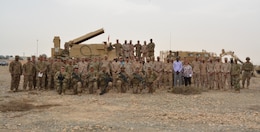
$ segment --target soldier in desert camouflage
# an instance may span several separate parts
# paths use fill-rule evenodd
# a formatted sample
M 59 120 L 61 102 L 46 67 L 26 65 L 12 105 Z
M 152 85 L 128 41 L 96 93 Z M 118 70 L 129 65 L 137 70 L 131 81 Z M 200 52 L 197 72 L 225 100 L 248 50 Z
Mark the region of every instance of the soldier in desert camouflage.
M 115 44 L 112 45 L 115 47 L 116 53 L 117 58 L 118 57 L 122 55 L 122 44 L 118 42 L 120 41 L 117 39 Z
M 26 90 L 28 85 L 30 91 L 31 90 L 32 90 L 33 83 L 33 79 L 35 71 L 35 67 L 33 63 L 31 62 L 31 58 L 29 57 L 27 57 L 27 61 L 24 65 L 23 63 L 23 73 L 24 77 L 23 90 Z
M 64 95 L 67 87 L 68 79 L 70 78 L 69 74 L 65 71 L 65 66 L 62 66 L 60 70 L 61 71 L 56 72 L 54 77 L 56 88 L 57 86 L 57 90 L 58 94 L 63 95 Z
M 231 81 L 233 86 L 235 90 L 235 91 L 240 92 L 240 83 L 239 85 L 240 76 L 241 68 L 239 64 L 237 64 L 237 59 L 235 59 L 233 63 L 233 60 L 231 60 L 231 79 L 232 79 Z
M 230 77 L 231 79 L 230 73 L 231 69 L 231 65 L 232 64 L 228 63 L 228 59 L 226 58 L 225 57 L 224 62 L 221 66 L 222 80 L 222 85 L 223 83 L 222 87 L 224 90 L 231 89 L 231 81 Z
M 10 90 L 14 92 L 16 92 L 18 89 L 20 81 L 20 77 L 22 74 L 22 65 L 20 61 L 19 63 L 19 56 L 15 56 L 15 60 L 10 63 L 9 67 L 9 71 L 11 75 L 11 85 Z
M 243 63 L 242 68 L 243 73 L 242 78 L 242 86 L 244 89 L 245 83 L 246 80 L 247 82 L 246 88 L 249 88 L 251 76 L 253 71 L 253 67 L 254 68 L 252 63 L 250 62 L 250 58 L 248 57 L 246 57 L 246 61 L 247 62 Z

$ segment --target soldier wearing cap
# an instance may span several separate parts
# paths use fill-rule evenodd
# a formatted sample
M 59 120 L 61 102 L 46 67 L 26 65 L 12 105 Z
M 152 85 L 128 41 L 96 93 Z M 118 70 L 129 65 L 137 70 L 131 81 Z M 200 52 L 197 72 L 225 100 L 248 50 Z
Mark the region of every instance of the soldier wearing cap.
M 154 83 L 155 79 L 156 81 L 157 75 L 153 72 L 151 67 L 149 67 L 148 66 L 147 71 L 145 74 L 145 78 L 146 86 L 148 89 L 148 93 L 154 93 L 155 92 Z
M 29 90 L 32 90 L 33 82 L 33 78 L 35 71 L 35 67 L 33 63 L 31 62 L 31 58 L 29 57 L 27 57 L 27 61 L 24 65 L 23 63 L 23 73 L 24 77 L 23 90 L 26 90 L 27 86 L 29 86 Z
M 144 58 L 148 57 L 147 56 L 147 52 L 148 52 L 147 48 L 146 41 L 144 41 L 144 45 L 142 45 L 141 51 L 143 59 Z
M 246 61 L 247 62 L 243 63 L 242 68 L 243 73 L 242 78 L 242 86 L 244 89 L 245 81 L 247 81 L 246 89 L 247 88 L 248 88 L 250 84 L 250 81 L 252 73 L 254 69 L 253 65 L 250 61 L 250 58 L 248 57 L 246 57 Z
M 112 87 L 112 78 L 110 74 L 111 73 L 108 73 L 105 66 L 102 66 L 98 76 L 100 78 L 98 78 L 100 90 L 101 90 L 100 95 L 102 95 L 108 92 Z
M 89 95 L 90 94 L 96 93 L 96 91 L 98 87 L 98 80 L 99 76 L 98 78 L 98 73 L 95 69 L 94 66 L 90 66 L 90 68 L 89 72 L 88 72 L 86 77 L 88 82 Z
M 222 81 L 221 72 L 221 68 L 222 62 L 221 62 L 219 57 L 217 57 L 214 65 L 215 80 L 214 79 L 215 83 L 216 89 L 220 90 L 222 87 Z
M 11 85 L 10 90 L 14 92 L 18 90 L 20 79 L 21 74 L 22 76 L 22 65 L 20 61 L 19 63 L 19 56 L 15 56 L 15 60 L 10 63 L 9 67 L 9 71 L 11 75 Z
M 158 60 L 154 62 L 154 70 L 157 75 L 156 84 L 156 88 L 159 88 L 163 86 L 162 82 L 163 70 L 164 66 L 163 68 L 163 64 L 160 60 L 160 58 L 158 55 L 157 59 Z
M 64 95 L 67 87 L 68 79 L 70 78 L 69 74 L 65 71 L 65 66 L 62 66 L 60 70 L 61 71 L 56 72 L 55 77 L 54 75 L 54 79 L 55 81 L 58 94 Z
M 121 93 L 126 93 L 127 90 L 129 85 L 129 77 L 130 79 L 129 75 L 125 72 L 125 68 L 126 67 L 122 66 L 120 71 L 117 76 L 117 83 L 116 81 L 117 85 L 116 83 L 117 91 Z
M 198 88 L 199 88 L 200 84 L 200 77 L 201 63 L 198 57 L 196 57 L 194 61 L 192 61 L 191 65 L 193 70 L 193 74 L 194 86 Z
M 36 65 L 37 77 L 37 88 L 38 90 L 45 89 L 46 83 L 46 78 L 47 64 L 44 60 L 44 58 L 45 57 L 41 56 L 40 55 L 39 60 Z
M 231 83 L 235 90 L 235 91 L 240 92 L 240 86 L 239 82 L 240 78 L 239 78 L 240 76 L 241 68 L 239 64 L 237 64 L 237 59 L 234 60 L 234 62 L 232 58 L 231 63 Z
M 200 66 L 201 66 L 200 73 L 200 81 L 201 85 L 200 83 L 201 87 L 202 88 L 204 89 L 207 88 L 208 84 L 207 75 L 207 63 L 205 62 L 205 58 L 202 58 Z
M 228 63 L 228 59 L 226 58 L 225 57 L 224 62 L 221 66 L 222 80 L 222 87 L 224 90 L 231 89 L 231 78 L 230 73 L 231 69 L 231 65 L 232 64 Z
M 33 75 L 33 89 L 35 89 L 37 84 L 36 77 L 37 79 L 37 74 L 36 69 Z M 31 61 L 34 65 L 35 66 L 37 62 L 36 61 L 36 57 L 37 56 L 33 55 L 32 54 Z
M 140 68 L 138 67 L 134 70 L 136 71 L 132 74 L 132 78 L 131 81 L 133 85 L 133 93 L 135 94 L 143 92 L 142 91 L 142 82 L 143 84 L 145 80 L 144 79 L 144 75 L 140 72 Z
M 78 66 L 74 65 L 73 67 L 73 71 L 71 75 L 71 85 L 73 89 L 74 94 L 76 94 L 80 95 L 82 92 L 82 85 L 81 74 L 78 69 Z
M 138 39 L 137 44 L 134 45 L 136 53 L 136 57 L 140 58 L 141 56 L 141 51 L 142 45 L 141 45 L 139 40 Z
M 214 64 L 212 58 L 210 58 L 208 64 L 207 62 L 207 67 L 208 81 L 208 85 L 209 89 L 212 89 L 210 90 L 214 89 Z
M 116 53 L 117 58 L 118 57 L 122 55 L 122 44 L 118 42 L 120 41 L 117 39 L 115 44 L 112 45 L 115 47 Z
M 148 53 L 149 58 L 150 57 L 154 56 L 155 43 L 154 43 L 152 39 L 150 39 L 150 43 L 147 45 Z
M 168 87 L 169 91 L 171 89 L 173 84 L 171 83 L 173 82 L 172 75 L 172 60 L 171 59 L 167 59 L 167 62 L 163 64 L 165 65 L 163 66 L 164 68 L 163 79 L 166 87 Z

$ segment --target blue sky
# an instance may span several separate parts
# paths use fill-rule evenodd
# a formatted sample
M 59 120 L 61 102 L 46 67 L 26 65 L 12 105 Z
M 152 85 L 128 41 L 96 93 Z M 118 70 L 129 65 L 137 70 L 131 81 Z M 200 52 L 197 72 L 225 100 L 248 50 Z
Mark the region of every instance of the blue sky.
M 53 47 L 53 36 L 60 36 L 62 48 L 64 43 L 75 38 L 100 28 L 104 28 L 105 33 L 83 43 L 100 43 L 107 40 L 110 35 L 110 41 L 113 42 L 118 38 L 122 44 L 124 40 L 132 40 L 135 44 L 137 40 L 143 41 L 152 38 L 156 45 L 156 55 L 159 55 L 159 51 L 165 50 L 200 51 L 203 49 L 210 52 L 220 53 L 222 49 L 234 51 L 237 56 L 243 60 L 248 56 L 251 57 L 251 61 L 256 64 L 260 64 L 259 56 L 260 42 L 259 36 L 260 32 L 260 0 L 156 0 L 0 0 L 0 32 L 1 36 L 0 43 L 1 47 L 0 54 L 5 55 L 35 55 L 37 51 L 37 39 L 38 41 L 38 54 L 46 53 L 49 57 L 51 53 L 50 49 Z

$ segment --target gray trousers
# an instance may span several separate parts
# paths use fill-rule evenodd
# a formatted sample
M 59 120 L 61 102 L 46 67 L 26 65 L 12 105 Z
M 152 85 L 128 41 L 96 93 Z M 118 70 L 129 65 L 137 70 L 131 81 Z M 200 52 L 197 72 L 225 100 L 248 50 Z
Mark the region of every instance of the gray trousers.
M 177 74 L 178 73 L 174 72 L 174 87 L 181 86 L 182 84 L 182 74 L 181 73 Z

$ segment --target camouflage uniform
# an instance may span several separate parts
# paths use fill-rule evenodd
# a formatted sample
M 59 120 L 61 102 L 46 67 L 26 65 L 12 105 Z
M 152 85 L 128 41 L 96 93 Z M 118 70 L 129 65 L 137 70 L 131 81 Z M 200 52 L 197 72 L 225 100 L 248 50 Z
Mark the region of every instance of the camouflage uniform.
M 116 88 L 116 80 L 117 76 L 120 71 L 120 62 L 116 60 L 114 60 L 111 64 L 111 69 L 113 81 L 113 87 Z
M 138 70 L 141 68 L 136 68 L 136 71 L 132 74 L 132 78 L 131 81 L 133 84 L 133 93 L 135 94 L 143 92 L 142 91 L 142 83 L 144 83 L 145 79 L 144 81 L 144 77 L 143 74 Z
M 167 63 L 164 64 L 164 74 L 163 75 L 164 79 L 163 79 L 166 86 L 170 88 L 167 89 L 171 89 L 173 84 L 172 71 L 173 64 L 170 62 L 171 61 L 167 59 Z
M 214 64 L 211 59 L 209 63 L 207 63 L 207 67 L 208 79 L 208 85 L 209 89 L 214 89 Z
M 148 67 L 148 70 L 145 75 L 145 79 L 146 85 L 148 89 L 148 93 L 154 93 L 155 92 L 155 88 L 153 86 L 153 82 L 156 80 L 157 76 L 154 72 L 153 72 L 151 67 Z
M 239 64 L 237 64 L 237 60 L 235 60 L 235 63 L 231 64 L 231 76 L 232 80 L 231 81 L 236 91 L 240 91 L 240 83 L 239 85 L 240 75 L 241 69 Z
M 217 58 L 217 62 L 216 60 L 214 67 L 215 77 L 215 85 L 217 89 L 223 88 L 222 87 L 223 83 L 222 85 L 221 69 L 222 61 L 221 63 L 219 58 Z
M 206 64 L 204 59 L 203 58 L 201 65 L 200 79 L 201 87 L 203 88 L 207 88 L 208 84 L 207 86 L 208 83 L 207 76 L 207 64 Z
M 9 71 L 11 75 L 11 85 L 10 90 L 13 91 L 17 91 L 19 86 L 20 81 L 20 77 L 22 74 L 22 65 L 20 61 L 19 63 L 19 56 L 15 56 L 15 60 L 10 63 L 9 66 Z
M 88 84 L 89 94 L 97 93 L 96 92 L 96 91 L 98 87 L 97 80 L 98 82 L 98 72 L 94 70 L 94 67 L 92 66 L 90 66 L 90 70 L 87 75 Z
M 231 75 L 230 77 L 231 64 L 227 62 L 227 58 L 225 58 L 225 64 L 224 62 L 221 66 L 222 80 L 222 88 L 225 89 L 229 89 L 227 88 L 231 89 L 231 80 L 230 79 Z
M 71 76 L 73 71 L 73 67 L 72 62 L 70 59 L 68 64 L 67 64 L 65 68 L 67 73 L 68 73 L 69 76 Z M 71 78 L 68 79 L 68 84 L 66 90 L 67 88 L 70 89 L 71 85 L 72 87 L 71 82 Z
M 155 45 L 152 41 L 152 39 L 150 39 L 150 43 L 147 45 L 148 53 L 148 57 L 154 57 L 154 53 Z
M 63 65 L 61 68 L 61 71 L 56 72 L 55 76 L 54 77 L 56 87 L 59 94 L 65 94 L 66 89 L 67 87 L 68 79 L 70 78 L 69 74 L 65 71 L 65 67 Z
M 78 67 L 76 66 L 74 66 L 74 70 L 71 75 L 71 85 L 73 89 L 74 94 L 80 94 L 82 91 L 81 75 L 78 70 Z
M 163 70 L 163 63 L 161 62 L 159 57 L 157 57 L 157 61 L 155 62 L 154 63 L 154 70 L 157 75 L 156 84 L 155 84 L 157 88 L 160 88 L 162 84 Z
M 38 61 L 36 65 L 37 77 L 37 87 L 39 91 L 41 88 L 45 88 L 46 82 L 46 76 L 47 66 L 46 62 L 42 60 L 43 58 L 44 57 L 40 57 L 40 61 Z M 41 74 L 43 75 L 40 75 Z
M 146 41 L 144 41 L 144 44 L 141 49 L 143 59 L 144 58 L 148 57 L 147 56 L 147 52 L 148 52 L 147 48 Z
M 81 75 L 82 79 L 81 82 L 82 80 L 82 85 L 83 91 L 86 87 L 87 89 L 88 80 L 87 82 L 87 78 L 86 75 L 87 77 L 89 63 L 85 62 L 85 58 L 80 58 L 83 59 L 79 62 L 78 62 L 77 66 L 78 64 L 78 70 Z
M 192 77 L 194 82 L 194 86 L 198 88 L 199 88 L 200 84 L 200 78 L 201 64 L 199 60 L 198 59 L 197 57 L 196 60 L 193 61 L 191 65 L 193 70 L 193 77 Z
M 36 80 L 37 76 L 37 72 L 36 69 L 33 75 L 33 89 L 35 89 L 37 85 L 37 78 Z M 33 55 L 31 59 L 31 61 L 34 65 L 35 67 L 36 63 L 36 57 Z
M 27 60 L 29 61 L 24 64 L 23 65 L 23 73 L 24 77 L 23 90 L 26 90 L 27 86 L 29 86 L 29 90 L 32 90 L 33 83 L 33 79 L 35 71 L 35 67 L 33 63 L 30 61 L 30 57 L 27 58 Z
M 112 79 L 110 75 L 106 70 L 106 67 L 103 66 L 101 69 L 103 70 L 99 72 L 99 77 L 98 75 L 99 79 L 98 77 L 99 82 L 99 86 L 101 90 L 100 96 L 101 95 L 102 95 L 108 92 L 112 86 Z
M 250 83 L 251 76 L 253 71 L 253 67 L 254 68 L 252 63 L 248 61 L 251 59 L 248 57 L 246 58 L 247 62 L 243 63 L 242 68 L 243 73 L 242 78 L 242 85 L 244 89 L 245 82 L 247 79 L 247 89 L 249 87 Z
M 122 53 L 124 53 L 123 56 L 124 58 L 129 57 L 130 57 L 130 49 L 129 44 L 127 44 L 126 40 L 125 42 L 122 46 L 124 52 Z
M 54 88 L 54 73 L 52 68 L 53 62 L 53 61 L 50 57 L 49 59 L 49 63 L 47 69 L 47 77 L 48 81 L 47 79 L 48 84 L 47 85 L 48 89 L 50 89 Z
M 122 55 L 122 44 L 118 42 L 120 41 L 117 40 L 117 44 L 116 42 L 113 46 L 115 47 L 116 53 L 117 58 L 118 57 Z
M 130 78 L 128 74 L 126 73 L 124 69 L 126 68 L 122 67 L 121 66 L 121 71 L 118 73 L 116 85 L 117 87 L 117 91 L 122 93 L 126 93 L 126 90 L 129 88 L 127 88 L 129 84 L 129 78 Z
M 141 56 L 141 52 L 142 44 L 141 46 L 140 41 L 137 41 L 137 44 L 134 45 L 136 53 L 136 55 L 140 60 Z

